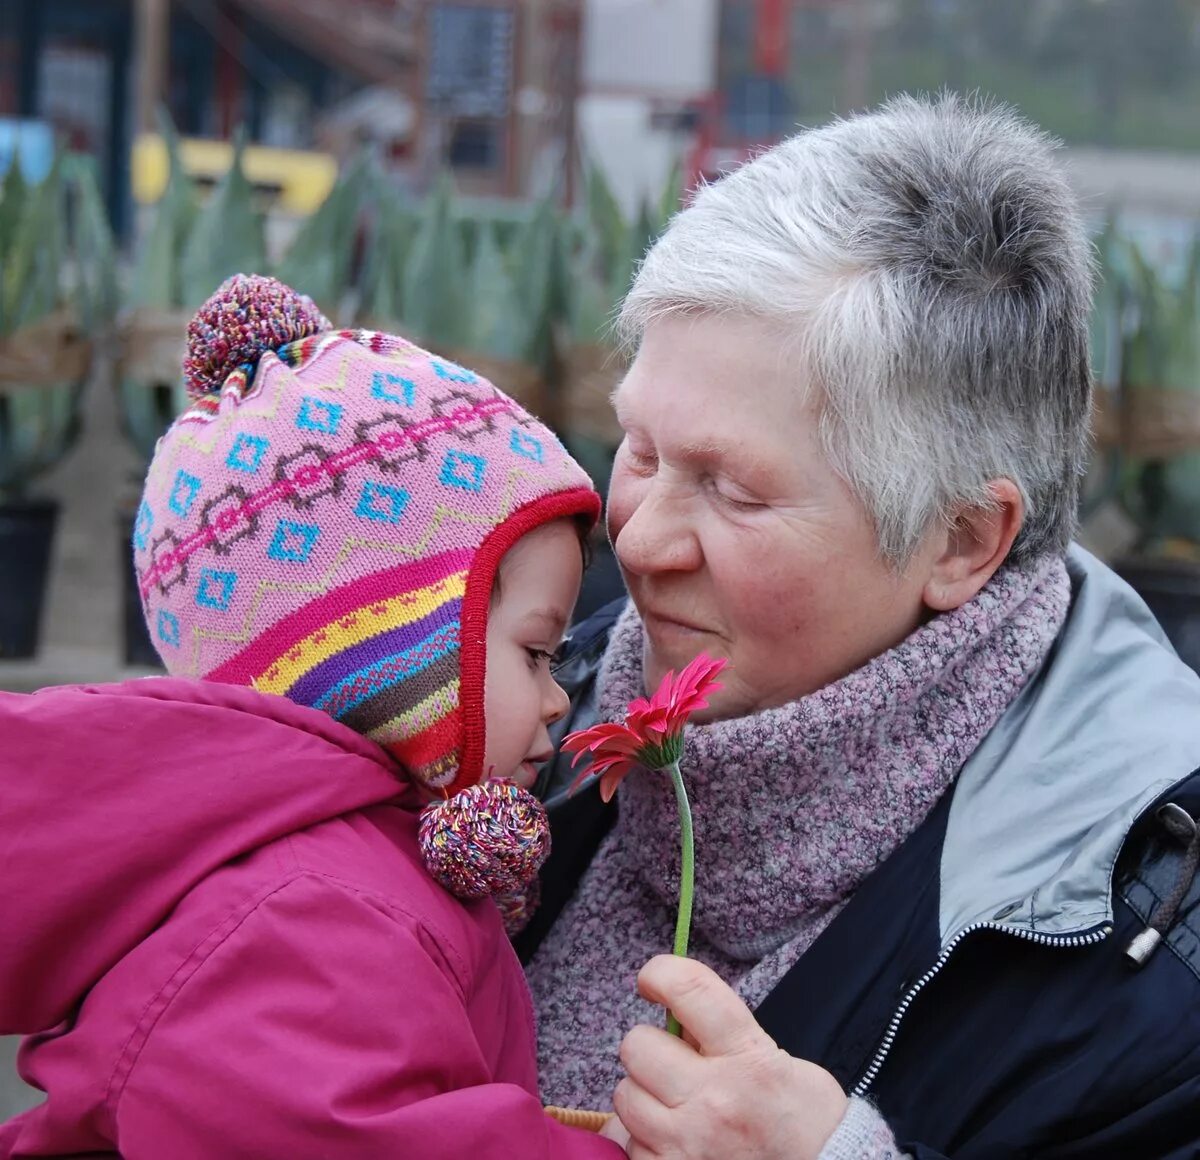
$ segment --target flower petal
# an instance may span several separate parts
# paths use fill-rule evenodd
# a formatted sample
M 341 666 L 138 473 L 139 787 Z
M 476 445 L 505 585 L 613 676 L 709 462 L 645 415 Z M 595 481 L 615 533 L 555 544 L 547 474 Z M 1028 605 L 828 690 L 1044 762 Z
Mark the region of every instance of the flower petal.
M 586 756 L 591 766 L 581 771 L 572 784 L 570 792 L 574 792 L 592 774 L 600 776 L 602 799 L 609 802 L 623 778 L 639 764 L 654 763 L 652 755 L 681 747 L 682 730 L 691 713 L 706 707 L 711 693 L 722 687 L 714 678 L 728 665 L 726 659 L 713 659 L 702 653 L 695 658 L 677 676 L 673 670 L 667 673 L 651 697 L 636 699 L 629 705 L 624 723 L 604 722 L 568 735 L 561 744 L 562 751 L 575 754 L 573 768 Z
M 624 779 L 636 766 L 632 763 L 625 763 L 619 767 L 615 766 L 601 775 L 600 788 L 601 798 L 606 804 L 610 802 L 615 794 L 618 787 Z

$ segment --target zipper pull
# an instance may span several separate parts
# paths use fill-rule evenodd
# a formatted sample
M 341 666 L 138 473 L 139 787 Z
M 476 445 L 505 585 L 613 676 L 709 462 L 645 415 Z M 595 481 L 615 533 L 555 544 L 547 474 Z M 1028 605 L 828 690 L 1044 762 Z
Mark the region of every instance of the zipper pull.
M 1157 811 L 1156 816 L 1173 839 L 1187 848 L 1173 891 L 1157 907 L 1148 925 L 1130 943 L 1125 951 L 1126 958 L 1134 969 L 1143 967 L 1161 943 L 1166 932 L 1174 921 L 1180 906 L 1191 887 L 1200 863 L 1200 825 L 1177 803 L 1168 803 Z

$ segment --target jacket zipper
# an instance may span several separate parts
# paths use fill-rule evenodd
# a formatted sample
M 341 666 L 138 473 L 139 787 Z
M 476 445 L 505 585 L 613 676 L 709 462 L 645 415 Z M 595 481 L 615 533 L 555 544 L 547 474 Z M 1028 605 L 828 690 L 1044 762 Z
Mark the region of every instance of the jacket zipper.
M 850 1094 L 856 1097 L 864 1096 L 881 1069 L 897 1036 L 903 1018 L 916 997 L 941 970 L 955 949 L 965 937 L 980 930 L 989 929 L 1033 942 L 1039 945 L 1076 948 L 1096 944 L 1108 936 L 1113 928 L 1107 923 L 1092 931 L 1078 934 L 1054 936 L 1005 926 L 989 921 L 982 921 L 968 926 L 958 933 L 944 949 L 930 969 L 913 984 L 902 999 L 891 1020 L 873 1059 Z

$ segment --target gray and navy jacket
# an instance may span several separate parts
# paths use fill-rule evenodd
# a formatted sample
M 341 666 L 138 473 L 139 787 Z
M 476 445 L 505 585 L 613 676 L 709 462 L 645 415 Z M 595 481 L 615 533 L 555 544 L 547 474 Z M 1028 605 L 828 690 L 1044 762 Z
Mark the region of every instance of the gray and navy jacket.
M 1059 1160 L 1178 1160 L 1200 1156 L 1200 840 L 1200 679 L 1178 659 L 1139 596 L 1099 561 L 1075 547 L 1067 557 L 1073 598 L 1066 623 L 1043 666 L 960 772 L 953 787 L 913 835 L 865 881 L 842 911 L 755 1012 L 760 1024 L 787 1052 L 828 1068 L 848 1092 L 874 1100 L 902 1148 L 919 1160 L 1035 1157 Z M 517 946 L 527 960 L 565 905 L 616 813 L 601 805 L 594 783 L 568 798 L 569 770 L 561 758 L 543 780 L 555 845 L 542 877 L 543 906 Z M 581 729 L 595 720 L 595 677 L 619 603 L 600 612 L 574 630 L 558 674 L 573 698 L 563 730 Z

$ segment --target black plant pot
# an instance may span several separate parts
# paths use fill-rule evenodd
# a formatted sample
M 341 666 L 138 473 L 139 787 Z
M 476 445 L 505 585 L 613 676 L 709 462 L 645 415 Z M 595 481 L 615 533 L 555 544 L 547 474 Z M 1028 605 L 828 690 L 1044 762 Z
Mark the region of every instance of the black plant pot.
M 36 655 L 53 539 L 58 515 L 58 504 L 49 500 L 16 502 L 0 505 L 0 658 L 28 658 Z
M 1179 655 L 1194 670 L 1200 673 L 1200 565 L 1180 561 L 1128 558 L 1114 562 L 1113 567 L 1143 598 L 1157 619 Z
M 122 602 L 123 648 L 125 665 L 141 667 L 161 667 L 160 659 L 151 642 L 141 608 L 136 575 L 134 568 L 131 544 L 133 531 L 134 517 L 128 514 L 118 515 L 119 538 L 118 554 L 123 582 L 121 586 Z

